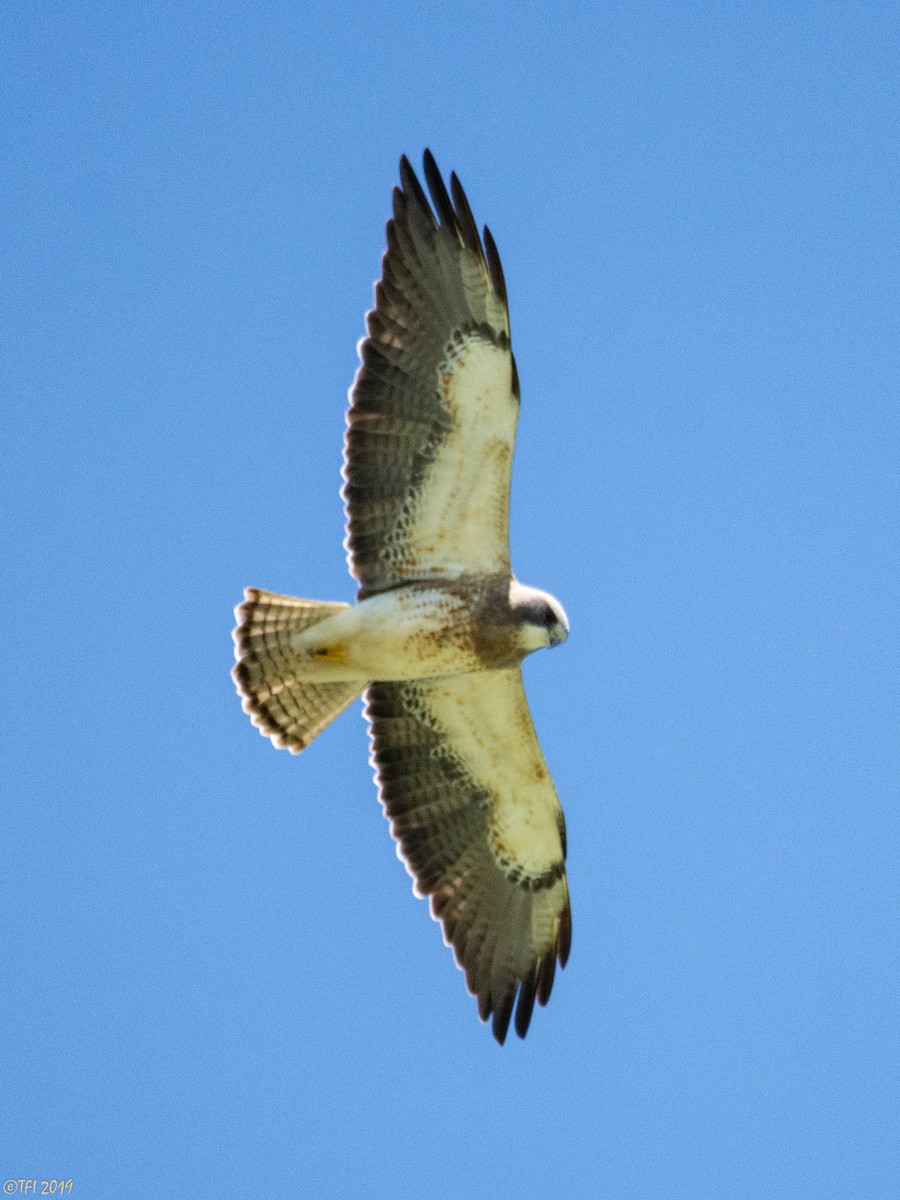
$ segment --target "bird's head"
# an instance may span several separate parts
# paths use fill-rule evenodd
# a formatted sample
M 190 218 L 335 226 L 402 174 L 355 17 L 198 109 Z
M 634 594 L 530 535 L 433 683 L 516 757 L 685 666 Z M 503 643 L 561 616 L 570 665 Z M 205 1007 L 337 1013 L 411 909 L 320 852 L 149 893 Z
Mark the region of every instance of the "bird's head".
M 550 594 L 521 584 L 514 579 L 511 584 L 509 597 L 511 610 L 519 626 L 519 639 L 525 654 L 548 646 L 553 647 L 566 640 L 569 630 L 568 620 L 561 604 Z

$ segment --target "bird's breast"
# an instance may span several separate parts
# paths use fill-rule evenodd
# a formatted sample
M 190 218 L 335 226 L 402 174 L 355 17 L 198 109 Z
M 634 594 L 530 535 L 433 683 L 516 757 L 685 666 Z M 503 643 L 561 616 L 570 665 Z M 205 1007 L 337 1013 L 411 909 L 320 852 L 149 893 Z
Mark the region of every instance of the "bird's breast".
M 387 681 L 462 674 L 498 665 L 503 652 L 502 637 L 485 625 L 484 605 L 477 603 L 465 586 L 415 583 L 372 596 L 349 608 L 344 609 L 296 637 L 295 648 L 308 664 L 310 675 L 324 680 L 357 678 L 369 681 Z

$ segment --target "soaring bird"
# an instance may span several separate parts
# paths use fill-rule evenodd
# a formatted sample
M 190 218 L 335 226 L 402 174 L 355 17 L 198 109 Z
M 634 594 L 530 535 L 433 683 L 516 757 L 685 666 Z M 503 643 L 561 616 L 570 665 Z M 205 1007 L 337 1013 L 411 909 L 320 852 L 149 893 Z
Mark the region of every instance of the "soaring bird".
M 487 226 L 480 236 L 464 191 L 454 173 L 447 187 L 429 150 L 424 151 L 424 171 L 430 202 L 406 156 L 401 159 L 383 263 L 347 411 L 343 472 L 348 568 L 359 585 L 356 604 L 310 601 L 250 588 L 236 611 L 234 680 L 252 722 L 276 745 L 298 753 L 363 692 L 380 801 L 418 895 L 430 897 L 431 910 L 497 1040 L 503 1044 L 515 1009 L 515 1030 L 524 1038 L 535 1006 L 549 1000 L 557 963 L 566 965 L 571 937 L 564 816 L 528 710 L 520 665 L 526 654 L 565 641 L 569 627 L 562 605 L 547 593 L 519 583 L 511 571 L 508 522 L 511 468 L 519 407 L 519 379 L 511 348 L 507 293 L 499 255 Z

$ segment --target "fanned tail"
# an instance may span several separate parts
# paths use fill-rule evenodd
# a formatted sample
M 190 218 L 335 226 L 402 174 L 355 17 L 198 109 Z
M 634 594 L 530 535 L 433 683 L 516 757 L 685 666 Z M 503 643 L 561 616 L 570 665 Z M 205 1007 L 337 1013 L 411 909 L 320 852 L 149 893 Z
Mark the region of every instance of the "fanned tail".
M 318 602 L 247 588 L 244 601 L 235 610 L 237 626 L 233 632 L 236 662 L 232 674 L 244 708 L 260 731 L 277 745 L 298 754 L 362 693 L 363 687 L 358 681 L 315 683 L 298 675 L 298 656 L 291 644 L 292 637 L 348 606 L 341 603 Z

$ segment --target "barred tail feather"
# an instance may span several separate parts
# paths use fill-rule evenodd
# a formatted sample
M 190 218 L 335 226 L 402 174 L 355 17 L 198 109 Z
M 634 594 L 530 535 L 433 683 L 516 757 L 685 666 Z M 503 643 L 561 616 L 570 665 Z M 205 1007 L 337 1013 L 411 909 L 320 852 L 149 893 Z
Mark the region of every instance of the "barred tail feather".
M 291 637 L 348 606 L 341 603 L 315 602 L 255 589 L 246 589 L 244 602 L 235 609 L 237 625 L 233 633 L 237 661 L 232 673 L 244 709 L 263 734 L 271 739 L 274 745 L 299 753 L 364 690 L 357 681 L 316 683 L 298 675 L 298 657 L 291 645 Z

